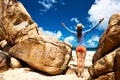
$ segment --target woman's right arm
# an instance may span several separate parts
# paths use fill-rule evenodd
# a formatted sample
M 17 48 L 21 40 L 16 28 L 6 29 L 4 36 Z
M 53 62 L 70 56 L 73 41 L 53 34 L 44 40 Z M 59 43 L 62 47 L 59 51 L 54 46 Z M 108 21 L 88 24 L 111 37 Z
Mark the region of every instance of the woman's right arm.
M 71 30 L 62 22 L 63 23 L 61 23 L 64 28 L 70 32 L 76 35 L 77 33 L 76 32 Z

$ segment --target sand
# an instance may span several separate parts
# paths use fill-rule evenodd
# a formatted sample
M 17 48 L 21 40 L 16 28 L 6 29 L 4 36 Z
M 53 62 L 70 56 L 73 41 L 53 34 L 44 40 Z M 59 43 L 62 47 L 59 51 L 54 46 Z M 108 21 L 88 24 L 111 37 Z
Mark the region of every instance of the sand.
M 89 77 L 88 68 L 87 70 L 88 66 L 89 66 L 93 63 L 91 61 L 93 56 L 95 52 L 96 51 L 87 51 L 87 53 L 85 61 L 85 65 L 84 76 L 85 74 L 84 78 L 77 77 L 76 73 L 77 65 L 77 61 L 75 51 L 72 51 L 72 54 L 74 61 L 70 61 L 69 66 L 69 68 L 65 74 L 56 75 L 56 76 L 45 75 L 39 72 L 31 71 L 29 71 L 29 68 L 23 68 L 9 69 L 9 70 L 2 73 L 0 73 L 0 80 L 87 80 Z

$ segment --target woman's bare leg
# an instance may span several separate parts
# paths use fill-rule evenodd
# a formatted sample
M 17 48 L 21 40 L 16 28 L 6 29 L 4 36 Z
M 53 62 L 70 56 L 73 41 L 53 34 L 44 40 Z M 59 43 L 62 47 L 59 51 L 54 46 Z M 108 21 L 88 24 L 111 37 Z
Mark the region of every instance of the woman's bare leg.
M 81 56 L 82 62 L 81 67 L 82 65 L 81 75 L 82 79 L 84 77 L 84 73 L 85 61 L 86 51 L 82 53 L 82 58 Z
M 80 77 L 78 76 L 84 77 L 84 71 L 85 61 L 86 51 L 86 47 L 82 46 L 77 46 L 76 49 L 77 61 L 77 65 L 78 77 Z
M 79 78 L 81 75 L 81 74 L 80 71 L 81 73 L 80 67 L 81 69 L 80 63 L 81 59 L 80 58 L 80 52 L 76 52 L 77 58 L 77 70 L 78 74 L 77 74 Z

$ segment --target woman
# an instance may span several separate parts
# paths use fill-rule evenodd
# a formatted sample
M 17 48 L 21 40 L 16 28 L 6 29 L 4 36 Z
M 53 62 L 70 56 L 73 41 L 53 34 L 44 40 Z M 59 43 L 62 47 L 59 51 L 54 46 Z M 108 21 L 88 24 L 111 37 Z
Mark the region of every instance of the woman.
M 86 34 L 95 29 L 104 19 L 105 18 L 100 19 L 99 23 L 95 26 L 89 29 L 90 30 L 83 31 L 81 30 L 85 27 L 81 24 L 77 24 L 77 28 L 76 26 L 77 32 L 70 30 L 63 22 L 62 25 L 64 27 L 70 32 L 76 35 L 77 37 L 77 45 L 76 49 L 77 61 L 77 65 L 78 77 L 80 77 L 80 75 L 83 79 L 84 75 L 84 71 L 85 61 L 86 52 L 86 48 L 84 44 L 83 39 L 85 38 Z

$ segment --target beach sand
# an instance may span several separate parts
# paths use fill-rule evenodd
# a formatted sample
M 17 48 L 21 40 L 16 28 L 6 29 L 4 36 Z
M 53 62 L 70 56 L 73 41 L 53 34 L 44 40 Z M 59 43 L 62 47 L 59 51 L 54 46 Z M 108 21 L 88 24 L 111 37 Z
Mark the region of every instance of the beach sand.
M 90 66 L 92 63 L 92 58 L 95 52 L 96 51 L 87 51 L 86 57 L 85 60 L 85 65 L 84 76 L 85 74 L 84 78 L 80 78 L 80 77 L 78 78 L 76 74 L 77 68 L 77 60 L 75 51 L 72 51 L 72 54 L 74 61 L 70 61 L 68 68 L 69 66 L 69 68 L 66 72 L 65 74 L 56 75 L 56 76 L 45 75 L 40 73 L 40 72 L 31 71 L 30 72 L 28 68 L 23 68 L 13 69 L 9 69 L 9 70 L 2 73 L 0 73 L 0 80 L 87 80 L 89 77 L 88 68 L 87 70 L 88 66 Z

